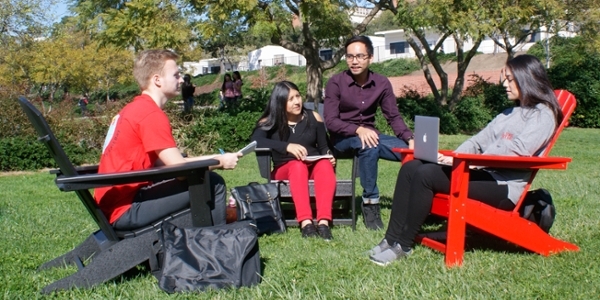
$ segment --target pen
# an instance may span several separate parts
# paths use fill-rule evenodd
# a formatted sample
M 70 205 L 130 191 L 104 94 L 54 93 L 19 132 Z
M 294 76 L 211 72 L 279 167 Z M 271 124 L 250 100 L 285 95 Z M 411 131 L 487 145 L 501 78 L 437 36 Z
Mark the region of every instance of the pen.
M 223 149 L 219 149 L 219 151 L 221 154 L 225 154 L 225 151 Z

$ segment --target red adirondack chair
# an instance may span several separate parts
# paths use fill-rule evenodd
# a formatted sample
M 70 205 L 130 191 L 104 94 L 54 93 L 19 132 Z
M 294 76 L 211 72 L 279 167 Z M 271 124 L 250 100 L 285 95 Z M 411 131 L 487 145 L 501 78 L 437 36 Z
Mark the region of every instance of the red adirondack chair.
M 539 169 L 565 169 L 572 158 L 556 157 L 549 157 L 549 153 L 563 129 L 567 126 L 569 118 L 575 109 L 576 105 L 576 99 L 571 93 L 565 90 L 556 90 L 555 93 L 564 116 L 563 120 L 543 153 L 537 157 L 496 156 L 475 154 L 460 154 L 449 151 L 439 151 L 445 155 L 453 157 L 450 194 L 438 194 L 434 196 L 431 214 L 442 217 L 447 218 L 446 242 L 436 240 L 424 234 L 417 236 L 417 242 L 444 253 L 446 266 L 461 265 L 463 260 L 465 235 L 467 224 L 487 233 L 491 234 L 531 251 L 545 256 L 567 250 L 578 251 L 579 249 L 576 245 L 554 238 L 542 230 L 535 224 L 519 216 L 519 209 L 532 182 Z M 531 169 L 533 172 L 519 201 L 513 211 L 503 211 L 467 197 L 470 165 L 485 166 L 496 168 L 510 168 Z M 393 149 L 402 154 L 404 163 L 414 158 L 412 149 Z

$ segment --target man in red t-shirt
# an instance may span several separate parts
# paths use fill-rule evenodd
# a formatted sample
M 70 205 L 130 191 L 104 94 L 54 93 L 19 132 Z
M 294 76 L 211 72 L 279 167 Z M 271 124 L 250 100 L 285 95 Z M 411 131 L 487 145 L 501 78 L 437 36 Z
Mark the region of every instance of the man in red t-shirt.
M 139 54 L 134 63 L 133 74 L 142 91 L 141 95 L 137 96 L 114 117 L 107 133 L 99 166 L 99 173 L 121 172 L 146 169 L 154 166 L 179 164 L 192 160 L 215 159 L 221 163 L 210 168 L 233 169 L 237 164 L 238 158 L 242 154 L 230 153 L 190 158 L 183 158 L 176 146 L 169 120 L 162 109 L 167 101 L 180 93 L 180 85 L 183 81 L 176 62 L 178 55 L 169 50 L 147 50 Z M 187 181 L 175 179 L 155 183 L 149 182 L 97 188 L 94 194 L 95 200 L 111 224 L 117 229 L 126 230 L 148 225 L 164 216 L 189 206 L 189 195 Z M 209 172 L 212 193 L 211 212 L 214 225 L 225 224 L 226 208 L 226 189 L 224 179 L 214 172 Z

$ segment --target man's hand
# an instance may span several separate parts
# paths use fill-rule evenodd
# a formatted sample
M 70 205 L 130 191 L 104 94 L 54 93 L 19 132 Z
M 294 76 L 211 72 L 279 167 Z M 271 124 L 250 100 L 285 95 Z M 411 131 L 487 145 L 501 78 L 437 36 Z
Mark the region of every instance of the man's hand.
M 408 148 L 412 150 L 414 150 L 414 139 L 410 139 L 408 142 Z
M 336 161 L 335 157 L 331 157 L 333 158 L 330 158 L 330 161 L 333 167 L 335 167 L 336 163 Z
M 366 146 L 370 148 L 376 147 L 378 144 L 378 138 L 379 138 L 378 134 L 374 130 L 360 126 L 356 131 L 357 136 L 358 136 L 361 141 L 362 147 L 363 150 Z
M 226 153 L 215 157 L 215 159 L 219 160 L 221 168 L 224 169 L 233 169 L 236 167 L 238 160 L 242 155 L 241 153 Z
M 308 154 L 306 148 L 298 144 L 293 143 L 289 143 L 286 149 L 286 151 L 289 153 L 293 155 L 299 160 L 303 160 L 307 155 Z

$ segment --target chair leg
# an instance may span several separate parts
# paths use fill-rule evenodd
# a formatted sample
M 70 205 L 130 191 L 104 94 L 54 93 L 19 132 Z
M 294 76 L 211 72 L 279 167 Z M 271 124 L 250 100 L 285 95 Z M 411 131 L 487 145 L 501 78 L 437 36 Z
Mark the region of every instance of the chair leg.
M 352 171 L 351 177 L 352 185 L 352 193 L 351 191 L 352 197 L 351 203 L 352 225 L 352 230 L 355 231 L 356 229 L 356 197 L 355 193 L 356 185 L 356 178 L 360 176 L 358 176 L 359 167 L 358 162 L 358 158 L 356 153 L 353 154 Z
M 93 257 L 96 252 L 97 254 L 101 250 L 95 239 L 92 233 L 87 239 L 72 250 L 65 254 L 55 258 L 45 263 L 38 268 L 38 271 L 51 268 L 57 267 L 61 267 L 71 265 L 76 265 L 89 259 Z
M 88 265 L 69 276 L 52 283 L 43 289 L 41 293 L 48 294 L 57 290 L 69 289 L 74 287 L 83 288 L 88 288 L 100 284 L 116 277 L 149 259 L 151 252 L 152 243 L 158 239 L 156 231 L 152 231 L 133 238 L 125 239 L 94 255 L 93 260 Z

